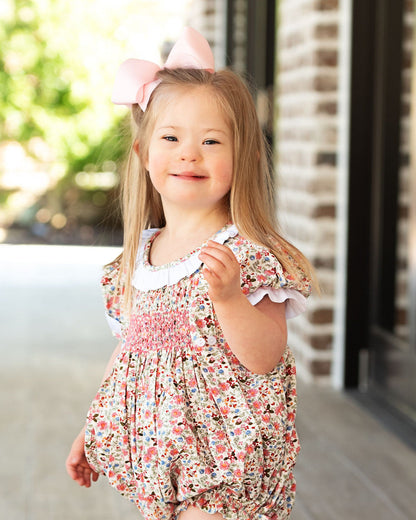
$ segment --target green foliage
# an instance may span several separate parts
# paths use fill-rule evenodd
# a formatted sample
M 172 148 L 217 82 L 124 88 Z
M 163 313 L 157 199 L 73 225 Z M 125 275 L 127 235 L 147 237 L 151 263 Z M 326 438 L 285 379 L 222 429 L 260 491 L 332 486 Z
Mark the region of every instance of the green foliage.
M 0 152 L 0 203 L 2 207 L 0 227 L 21 225 L 28 229 L 35 227 L 47 241 L 54 241 L 49 232 L 53 231 L 58 240 L 76 240 L 83 225 L 93 228 L 103 220 L 112 201 L 117 199 L 115 164 L 119 165 L 129 143 L 123 122 L 127 109 L 114 106 L 110 100 L 115 71 L 121 62 L 128 57 L 137 57 L 159 62 L 158 48 L 164 39 L 172 39 L 171 30 L 177 35 L 182 25 L 182 15 L 188 0 L 87 0 L 0 0 Z M 25 155 L 16 142 L 26 150 Z
M 99 146 L 104 135 L 112 127 L 117 130 L 117 119 L 109 100 L 110 91 L 96 92 L 94 88 L 89 88 L 91 71 L 78 53 L 77 40 L 80 34 L 73 25 L 77 20 L 69 18 L 71 3 L 67 1 L 41 0 L 1 0 L 8 3 L 8 13 L 0 27 L 0 129 L 0 140 L 15 140 L 24 145 L 33 137 L 41 137 L 52 150 L 57 160 L 66 163 L 70 172 L 91 154 L 91 150 Z M 106 148 L 108 158 L 113 150 Z

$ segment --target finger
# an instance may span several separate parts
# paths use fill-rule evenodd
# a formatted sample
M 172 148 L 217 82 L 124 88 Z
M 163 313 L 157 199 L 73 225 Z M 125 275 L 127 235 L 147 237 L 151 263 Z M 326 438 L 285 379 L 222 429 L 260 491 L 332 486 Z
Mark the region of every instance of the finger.
M 76 480 L 78 476 L 78 474 L 76 470 L 69 466 L 67 466 L 66 469 L 69 476 L 74 480 Z
M 99 474 L 95 471 L 88 465 L 89 466 L 85 468 L 84 475 L 90 486 L 92 484 L 90 483 L 97 481 L 99 476 Z
M 87 461 L 85 461 L 84 474 L 84 479 L 86 483 L 86 487 L 90 487 L 93 481 L 94 482 L 98 480 L 99 474 L 92 469 L 89 465 Z
M 208 283 L 209 286 L 215 286 L 218 282 L 220 280 L 218 276 L 219 275 L 217 275 L 209 270 L 208 268 L 204 268 L 202 271 L 203 275 Z
M 82 486 L 88 487 L 86 483 L 85 479 L 83 475 L 80 475 L 75 481 L 79 486 L 84 487 Z
M 200 258 L 208 259 L 212 259 L 224 265 L 224 268 L 227 264 L 225 260 L 225 263 L 224 261 L 220 254 L 216 251 L 212 249 L 208 248 L 206 248 L 200 252 L 199 257 Z
M 204 253 L 200 255 L 200 259 L 204 262 L 205 268 L 209 270 L 212 274 L 214 274 L 219 277 L 223 275 L 226 271 L 226 266 L 219 260 L 217 258 L 206 253 Z
M 90 468 L 83 468 L 82 474 L 80 478 L 81 484 L 81 485 L 87 487 L 88 489 L 91 485 L 91 472 Z
M 83 486 L 85 483 L 84 477 L 82 473 L 78 472 L 75 478 L 73 479 L 78 485 Z
M 66 462 L 66 468 L 67 472 L 72 479 L 75 480 L 77 479 L 78 475 L 78 464 L 75 460 L 71 460 Z
M 219 252 L 221 251 L 222 254 L 226 256 L 229 260 L 233 261 L 237 261 L 234 254 L 229 247 L 225 246 L 224 244 L 220 244 L 214 240 L 208 240 L 207 245 L 204 247 L 208 247 L 214 249 Z
M 221 248 L 206 246 L 201 250 L 200 258 L 209 256 L 213 258 L 222 263 L 224 267 L 228 267 L 234 265 L 238 265 L 234 256 L 232 252 L 227 248 L 219 249 Z
M 77 465 L 74 469 L 74 475 L 75 473 L 74 479 L 79 485 L 83 485 L 84 479 L 84 469 L 81 465 Z
M 76 462 L 74 458 L 67 466 L 67 470 L 72 479 L 80 486 L 90 487 L 91 483 L 91 474 L 95 473 L 94 479 L 97 480 L 99 476 L 90 467 L 86 461 L 82 461 Z
M 201 250 L 199 257 L 203 257 L 205 258 L 210 257 L 215 259 L 219 261 L 224 264 L 224 266 L 228 264 L 227 258 L 219 251 L 213 248 L 207 247 L 205 247 L 205 248 Z
M 208 240 L 207 245 L 224 251 L 233 254 L 230 249 L 229 247 L 214 240 Z

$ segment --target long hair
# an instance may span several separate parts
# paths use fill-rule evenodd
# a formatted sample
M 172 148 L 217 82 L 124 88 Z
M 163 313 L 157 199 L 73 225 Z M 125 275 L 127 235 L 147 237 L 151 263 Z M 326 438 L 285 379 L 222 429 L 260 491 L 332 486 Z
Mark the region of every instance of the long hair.
M 269 152 L 257 115 L 252 97 L 243 80 L 229 69 L 212 73 L 198 69 L 162 69 L 156 76 L 162 81 L 153 92 L 145 112 L 136 105 L 132 105 L 133 142 L 128 159 L 121 188 L 122 211 L 124 226 L 123 252 L 115 261 L 119 263 L 120 271 L 125 287 L 123 308 L 128 312 L 132 302 L 132 280 L 140 238 L 143 230 L 152 227 L 160 228 L 166 224 L 160 195 L 153 186 L 145 166 L 147 159 L 150 138 L 158 115 L 174 92 L 180 92 L 199 87 L 205 87 L 208 95 L 213 95 L 231 128 L 233 139 L 233 169 L 232 184 L 228 199 L 230 218 L 243 236 L 269 249 L 278 259 L 287 272 L 296 279 L 301 275 L 314 279 L 312 266 L 300 251 L 280 235 L 276 214 L 274 176 L 270 169 Z M 134 149 L 134 142 L 138 143 L 138 155 Z

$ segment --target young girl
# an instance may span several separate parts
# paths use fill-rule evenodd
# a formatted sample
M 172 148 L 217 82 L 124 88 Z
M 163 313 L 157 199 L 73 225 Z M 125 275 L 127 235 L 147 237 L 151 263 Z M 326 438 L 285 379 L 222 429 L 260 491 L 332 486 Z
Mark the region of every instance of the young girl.
M 195 30 L 187 29 L 174 47 L 164 68 L 139 60 L 127 60 L 118 71 L 113 101 L 131 105 L 136 131 L 123 189 L 124 253 L 107 267 L 102 281 L 109 323 L 120 340 L 110 361 L 101 386 L 91 406 L 85 426 L 76 439 L 66 462 L 69 475 L 86 488 L 103 473 L 120 493 L 134 501 L 146 520 L 173 519 L 279 520 L 288 518 L 293 506 L 295 483 L 292 471 L 299 448 L 295 425 L 296 392 L 294 359 L 287 345 L 286 319 L 303 311 L 310 288 L 310 267 L 303 255 L 276 232 L 274 199 L 264 142 L 252 98 L 244 83 L 231 71 L 215 72 L 209 44 Z

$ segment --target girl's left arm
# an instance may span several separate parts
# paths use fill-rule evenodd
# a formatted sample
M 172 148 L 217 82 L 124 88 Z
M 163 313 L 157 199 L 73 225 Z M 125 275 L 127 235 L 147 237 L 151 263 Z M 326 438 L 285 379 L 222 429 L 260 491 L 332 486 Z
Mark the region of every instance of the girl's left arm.
M 210 240 L 208 244 L 200 253 L 200 259 L 206 264 L 203 273 L 209 285 L 209 295 L 214 305 L 217 316 L 228 344 L 235 355 L 246 368 L 255 373 L 264 374 L 272 370 L 279 362 L 286 346 L 287 338 L 287 330 L 285 314 L 285 303 L 274 303 L 266 296 L 254 307 L 240 289 L 240 265 L 231 250 L 227 247 Z

